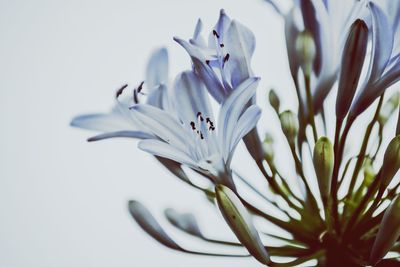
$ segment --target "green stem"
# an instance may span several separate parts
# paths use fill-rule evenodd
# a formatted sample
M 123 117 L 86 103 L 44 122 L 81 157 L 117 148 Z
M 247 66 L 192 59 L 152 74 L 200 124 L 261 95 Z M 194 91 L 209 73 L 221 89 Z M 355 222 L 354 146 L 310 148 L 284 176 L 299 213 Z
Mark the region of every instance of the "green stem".
M 310 76 L 308 75 L 304 75 L 305 84 L 307 101 L 309 121 L 312 127 L 314 142 L 317 142 L 318 136 L 315 121 L 314 115 L 313 101 L 311 93 L 310 78 Z

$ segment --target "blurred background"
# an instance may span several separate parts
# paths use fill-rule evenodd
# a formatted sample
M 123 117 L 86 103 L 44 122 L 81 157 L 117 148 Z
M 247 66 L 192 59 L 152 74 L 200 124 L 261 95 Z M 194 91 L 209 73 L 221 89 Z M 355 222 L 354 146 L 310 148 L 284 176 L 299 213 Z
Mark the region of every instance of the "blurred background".
M 138 150 L 134 140 L 116 139 L 93 143 L 85 142 L 92 133 L 69 127 L 70 121 L 75 115 L 96 112 L 107 112 L 113 104 L 115 90 L 125 83 L 135 86 L 144 79 L 144 72 L 148 57 L 155 48 L 166 46 L 170 53 L 171 81 L 178 72 L 190 67 L 190 61 L 185 51 L 172 40 L 172 36 L 191 37 L 197 19 L 201 16 L 207 33 L 216 22 L 220 8 L 225 8 L 227 13 L 249 27 L 256 35 L 257 45 L 253 61 L 254 72 L 263 78 L 257 92 L 261 106 L 266 107 L 266 93 L 270 87 L 276 88 L 285 108 L 296 109 L 296 101 L 289 76 L 282 19 L 263 0 L 119 0 L 109 1 L 87 0 L 25 0 L 0 0 L 0 266 L 9 267 L 38 266 L 42 267 L 85 266 L 258 266 L 255 260 L 201 257 L 182 254 L 162 247 L 140 230 L 127 211 L 127 200 L 134 199 L 142 201 L 165 226 L 169 233 L 182 244 L 194 249 L 203 248 L 209 251 L 211 247 L 192 238 L 187 238 L 167 224 L 162 215 L 165 208 L 174 207 L 179 211 L 193 211 L 198 218 L 202 229 L 211 236 L 234 240 L 233 236 L 218 212 L 201 195 L 172 176 L 149 155 Z M 264 189 L 265 184 L 253 163 L 237 165 L 250 158 L 241 146 L 233 161 L 239 171 L 252 179 Z M 260 126 L 261 132 L 280 130 L 271 109 L 266 108 Z M 278 152 L 277 159 L 285 165 L 284 174 L 295 169 Z

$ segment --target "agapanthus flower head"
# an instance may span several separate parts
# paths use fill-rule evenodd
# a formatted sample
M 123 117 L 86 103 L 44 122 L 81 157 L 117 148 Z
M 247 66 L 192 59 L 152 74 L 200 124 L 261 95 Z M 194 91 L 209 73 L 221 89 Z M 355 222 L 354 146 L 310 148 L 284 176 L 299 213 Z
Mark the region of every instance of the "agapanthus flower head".
M 400 266 L 400 181 L 400 92 L 393 86 L 400 78 L 400 1 L 302 0 L 293 0 L 287 13 L 276 1 L 268 0 L 269 5 L 284 19 L 289 68 L 287 77 L 293 80 L 293 88 L 287 88 L 298 97 L 299 106 L 283 110 L 278 87 L 267 92 L 258 89 L 259 79 L 253 72 L 251 62 L 255 49 L 255 35 L 245 26 L 221 10 L 217 22 L 204 39 L 202 21 L 198 20 L 193 36 L 189 41 L 177 37 L 173 38 L 190 56 L 192 68 L 178 73 L 171 85 L 169 81 L 167 51 L 163 48 L 155 51 L 149 59 L 145 80 L 132 87 L 125 85 L 116 91 L 116 105 L 110 113 L 79 116 L 72 121 L 73 126 L 94 130 L 102 133 L 88 139 L 94 141 L 117 137 L 139 138 L 138 147 L 154 156 L 177 177 L 204 195 L 206 199 L 217 207 L 236 241 L 216 238 L 204 231 L 195 214 L 188 212 L 182 213 L 170 208 L 166 209 L 164 214 L 169 223 L 186 234 L 208 243 L 221 245 L 227 248 L 242 248 L 241 252 L 231 249 L 229 253 L 205 252 L 202 248 L 190 249 L 173 239 L 145 206 L 137 201 L 130 201 L 128 205 L 130 214 L 142 229 L 161 244 L 171 249 L 190 254 L 229 257 L 252 257 L 265 266 Z M 249 178 L 239 173 L 232 159 L 241 140 L 243 140 L 254 164 L 267 184 L 264 188 L 255 187 Z M 268 129 L 261 143 L 257 126 L 262 110 L 256 103 L 256 90 L 268 99 L 279 125 L 268 122 Z M 277 227 L 261 230 L 260 221 L 269 222 Z M 195 174 L 205 179 L 201 185 L 190 177 Z M 361 117 L 369 122 L 355 127 Z M 280 128 L 277 135 L 270 135 L 272 128 Z M 391 119 L 398 114 L 397 123 Z M 330 98 L 335 98 L 333 102 L 324 101 Z M 255 202 L 255 196 L 261 201 Z

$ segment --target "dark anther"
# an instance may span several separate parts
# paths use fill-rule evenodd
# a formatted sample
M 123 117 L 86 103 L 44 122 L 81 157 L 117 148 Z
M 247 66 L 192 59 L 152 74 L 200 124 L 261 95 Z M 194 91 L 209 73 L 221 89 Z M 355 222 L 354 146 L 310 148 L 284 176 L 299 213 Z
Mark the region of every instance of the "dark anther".
M 201 116 L 202 113 L 200 112 L 198 112 L 196 116 L 198 117 Z
M 190 123 L 192 130 L 195 130 L 196 129 L 195 124 L 192 120 Z
M 218 33 L 214 30 L 213 31 L 213 35 L 217 37 L 218 39 L 220 37 Z
M 224 63 L 228 61 L 230 56 L 230 55 L 231 54 L 227 53 L 224 58 L 224 60 L 223 58 Z
M 220 47 L 223 48 L 224 46 L 223 42 L 222 44 L 221 42 Z
M 208 66 L 210 62 L 210 61 L 211 60 L 207 60 L 205 61 Z
M 209 117 L 207 117 L 206 120 L 207 123 L 210 123 L 211 121 Z
M 136 105 L 137 104 L 139 103 L 138 94 L 138 90 L 134 89 L 133 92 L 133 101 Z
M 144 81 L 142 81 L 138 87 L 137 90 L 139 94 L 143 88 Z
M 124 85 L 117 90 L 116 94 L 116 98 L 117 98 L 122 94 L 124 90 L 128 85 L 129 84 L 126 84 Z
M 202 133 L 200 131 L 200 138 L 203 139 L 204 139 L 204 137 Z

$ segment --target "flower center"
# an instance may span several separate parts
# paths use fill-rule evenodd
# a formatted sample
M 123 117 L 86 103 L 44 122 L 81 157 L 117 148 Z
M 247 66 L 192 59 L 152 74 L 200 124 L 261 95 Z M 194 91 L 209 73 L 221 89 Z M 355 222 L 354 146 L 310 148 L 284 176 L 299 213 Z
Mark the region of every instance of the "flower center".
M 204 120 L 203 114 L 200 112 L 198 112 L 196 116 L 197 118 L 197 123 L 196 123 L 193 121 L 190 122 L 190 126 L 193 131 L 203 140 L 204 139 L 208 136 L 208 134 L 214 131 L 215 131 L 215 125 L 213 121 L 208 117 L 207 116 Z

